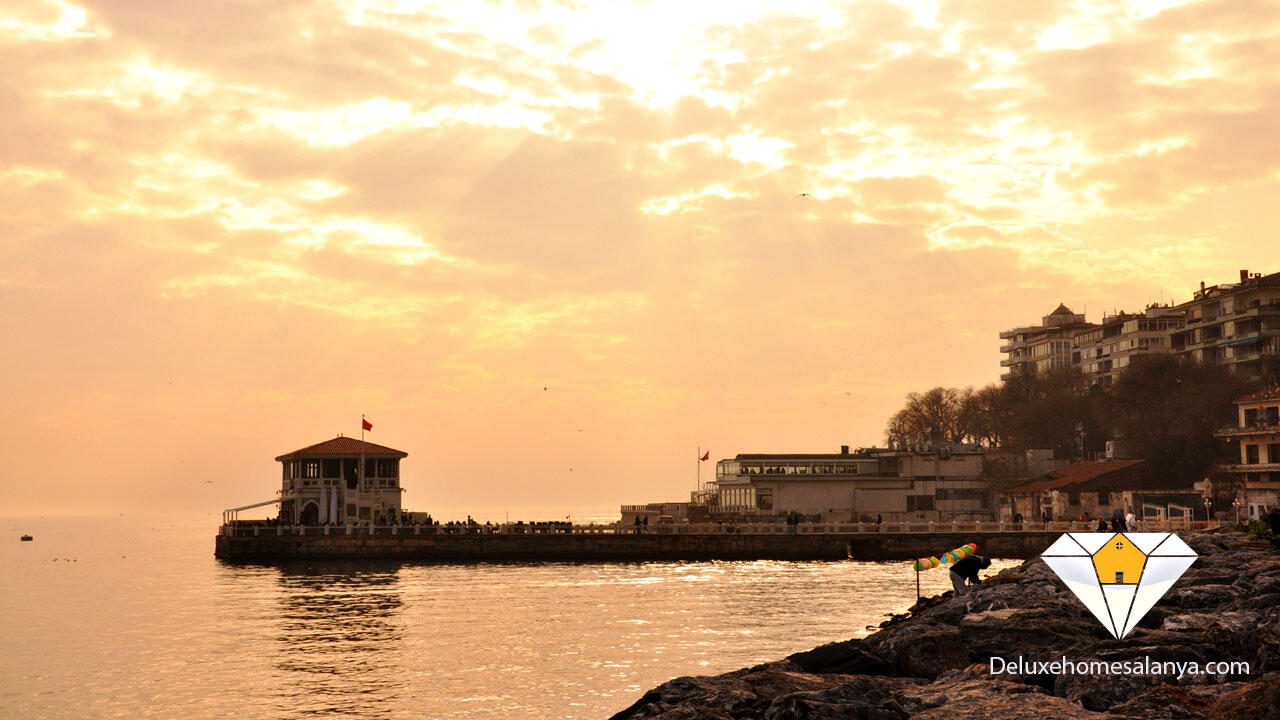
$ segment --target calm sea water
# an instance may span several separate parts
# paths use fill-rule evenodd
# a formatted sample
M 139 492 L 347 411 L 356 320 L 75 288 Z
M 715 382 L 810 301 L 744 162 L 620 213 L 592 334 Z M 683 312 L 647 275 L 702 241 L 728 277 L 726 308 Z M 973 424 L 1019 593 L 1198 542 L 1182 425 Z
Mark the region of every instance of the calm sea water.
M 168 524 L 123 518 L 111 520 L 0 520 L 0 718 L 303 718 L 321 715 L 366 718 L 602 718 L 625 707 L 651 687 L 679 675 L 720 673 L 866 633 L 866 627 L 908 607 L 914 600 L 914 574 L 905 563 L 800 562 L 430 565 L 395 563 L 310 563 L 273 567 L 224 565 L 213 558 L 214 525 Z M 922 576 L 927 594 L 948 588 L 946 573 L 937 570 Z M 19 543 L 22 532 L 34 534 L 35 542 Z

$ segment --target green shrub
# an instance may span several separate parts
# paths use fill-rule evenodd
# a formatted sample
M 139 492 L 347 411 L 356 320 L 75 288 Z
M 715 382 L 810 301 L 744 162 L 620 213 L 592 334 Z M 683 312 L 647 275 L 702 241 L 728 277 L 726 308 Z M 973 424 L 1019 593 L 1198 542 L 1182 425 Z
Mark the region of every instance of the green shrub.
M 1280 547 L 1280 539 L 1271 529 L 1268 522 L 1264 520 L 1255 520 L 1250 522 L 1248 527 L 1249 535 L 1254 538 L 1269 541 Z

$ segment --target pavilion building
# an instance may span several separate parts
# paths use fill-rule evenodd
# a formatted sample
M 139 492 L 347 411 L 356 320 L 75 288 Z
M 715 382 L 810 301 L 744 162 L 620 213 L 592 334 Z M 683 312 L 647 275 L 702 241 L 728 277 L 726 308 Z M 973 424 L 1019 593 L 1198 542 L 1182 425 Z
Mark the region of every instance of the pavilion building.
M 274 458 L 282 464 L 282 485 L 280 493 L 280 519 L 286 523 L 308 525 L 394 522 L 399 518 L 402 506 L 399 463 L 408 453 L 342 435 Z

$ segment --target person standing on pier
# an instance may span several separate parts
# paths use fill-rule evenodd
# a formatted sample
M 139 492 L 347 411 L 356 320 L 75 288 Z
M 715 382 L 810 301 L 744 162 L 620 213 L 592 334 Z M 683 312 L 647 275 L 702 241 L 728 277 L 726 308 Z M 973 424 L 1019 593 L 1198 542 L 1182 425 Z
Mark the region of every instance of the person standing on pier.
M 966 581 L 971 585 L 980 585 L 979 570 L 989 568 L 992 562 L 989 558 L 974 554 L 965 557 L 956 562 L 951 566 L 950 575 L 956 595 L 963 595 L 967 593 Z

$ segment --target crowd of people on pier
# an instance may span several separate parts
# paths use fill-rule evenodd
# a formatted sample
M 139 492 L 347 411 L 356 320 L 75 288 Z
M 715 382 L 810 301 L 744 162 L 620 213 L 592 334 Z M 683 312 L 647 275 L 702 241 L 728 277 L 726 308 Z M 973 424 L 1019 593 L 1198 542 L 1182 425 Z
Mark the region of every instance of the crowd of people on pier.
M 573 523 L 569 521 L 520 521 L 498 524 L 488 521 L 481 523 L 469 515 L 463 520 L 440 521 L 426 514 L 399 513 L 377 514 L 373 519 L 348 523 L 344 522 L 317 523 L 318 526 L 327 525 L 338 527 L 350 526 L 361 528 L 384 527 L 391 526 L 408 529 L 411 533 L 460 535 L 465 534 L 570 534 L 573 530 Z M 277 516 L 263 520 L 236 520 L 235 525 L 241 527 L 295 527 L 299 525 Z

